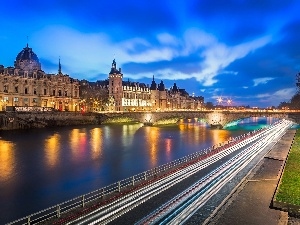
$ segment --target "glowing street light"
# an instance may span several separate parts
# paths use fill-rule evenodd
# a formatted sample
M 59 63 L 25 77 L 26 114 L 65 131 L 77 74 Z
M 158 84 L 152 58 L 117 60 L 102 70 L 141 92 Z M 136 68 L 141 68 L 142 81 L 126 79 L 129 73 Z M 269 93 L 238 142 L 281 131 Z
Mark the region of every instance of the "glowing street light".
M 218 97 L 217 101 L 219 105 L 220 104 L 224 101 L 223 100 L 222 97 Z
M 231 105 L 232 101 L 233 100 L 229 99 L 227 101 L 228 106 Z

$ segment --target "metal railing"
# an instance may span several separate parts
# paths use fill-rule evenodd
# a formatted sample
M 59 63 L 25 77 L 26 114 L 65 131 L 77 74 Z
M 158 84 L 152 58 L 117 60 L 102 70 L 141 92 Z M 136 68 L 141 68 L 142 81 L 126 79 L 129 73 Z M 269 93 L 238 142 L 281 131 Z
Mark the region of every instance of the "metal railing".
M 122 189 L 135 186 L 136 184 L 147 180 L 165 172 L 167 172 L 174 168 L 179 167 L 187 163 L 218 150 L 217 152 L 224 147 L 227 147 L 228 144 L 237 144 L 242 140 L 246 138 L 251 136 L 251 134 L 259 132 L 264 129 L 260 129 L 258 130 L 249 132 L 245 134 L 241 135 L 223 143 L 204 149 L 186 156 L 162 165 L 151 169 L 128 178 L 119 181 L 104 187 L 80 196 L 74 198 L 45 209 L 29 215 L 9 223 L 6 225 L 13 225 L 18 224 L 29 225 L 41 223 L 51 219 L 55 217 L 58 218 L 63 214 L 67 213 L 73 210 L 85 207 L 89 203 L 100 199 L 113 193 L 120 192 Z

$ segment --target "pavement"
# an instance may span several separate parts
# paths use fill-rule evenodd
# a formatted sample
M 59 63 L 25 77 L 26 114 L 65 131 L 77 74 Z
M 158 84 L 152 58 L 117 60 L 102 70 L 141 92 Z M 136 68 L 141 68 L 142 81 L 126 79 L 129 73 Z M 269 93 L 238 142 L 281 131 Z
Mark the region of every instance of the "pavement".
M 278 141 L 243 181 L 238 188 L 231 193 L 230 197 L 225 200 L 215 211 L 210 218 L 206 220 L 203 224 L 216 225 L 288 225 L 286 224 L 293 225 L 300 224 L 300 219 L 289 217 L 288 213 L 271 208 L 272 200 L 281 176 L 296 130 L 287 130 L 285 135 Z

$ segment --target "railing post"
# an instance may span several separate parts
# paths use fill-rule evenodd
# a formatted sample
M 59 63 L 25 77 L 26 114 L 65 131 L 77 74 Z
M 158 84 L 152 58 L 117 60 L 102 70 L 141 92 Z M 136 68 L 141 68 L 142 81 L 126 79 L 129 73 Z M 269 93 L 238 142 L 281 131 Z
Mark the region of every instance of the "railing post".
M 61 217 L 60 216 L 60 205 L 57 205 L 57 218 Z
M 134 186 L 135 180 L 133 175 L 132 180 L 132 186 Z
M 147 180 L 147 176 L 145 171 L 144 174 L 144 179 Z
M 120 181 L 118 181 L 118 191 L 119 193 L 121 188 L 120 185 Z
M 83 194 L 82 199 L 82 207 L 86 206 L 85 205 L 85 198 Z
M 30 225 L 31 221 L 30 220 L 30 216 L 28 216 L 27 221 L 27 225 Z

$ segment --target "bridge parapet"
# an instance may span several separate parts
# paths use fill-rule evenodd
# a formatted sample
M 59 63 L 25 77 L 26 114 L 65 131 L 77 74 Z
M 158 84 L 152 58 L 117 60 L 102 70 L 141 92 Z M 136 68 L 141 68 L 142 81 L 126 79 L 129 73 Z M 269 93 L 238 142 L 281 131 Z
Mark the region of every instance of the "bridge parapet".
M 175 124 L 181 119 L 202 119 L 208 123 L 212 127 L 222 128 L 227 124 L 234 121 L 241 119 L 253 117 L 273 117 L 283 119 L 283 118 L 292 120 L 299 123 L 300 121 L 300 113 L 295 113 L 289 114 L 285 112 L 268 112 L 246 111 L 187 111 L 176 111 L 150 112 L 152 111 L 144 112 L 124 112 L 104 113 L 98 114 L 102 116 L 100 116 L 100 123 L 127 122 L 138 122 L 143 123 L 146 125 L 150 125 L 171 124 L 171 123 Z

